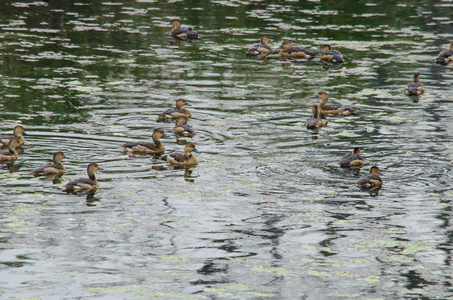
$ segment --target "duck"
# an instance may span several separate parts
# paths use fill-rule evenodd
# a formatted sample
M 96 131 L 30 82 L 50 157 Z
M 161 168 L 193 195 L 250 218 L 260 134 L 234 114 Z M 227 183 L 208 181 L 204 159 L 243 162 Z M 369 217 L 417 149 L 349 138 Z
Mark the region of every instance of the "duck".
M 178 135 L 187 136 L 194 136 L 196 133 L 192 126 L 187 124 L 187 118 L 184 116 L 180 116 L 176 119 L 177 123 L 173 129 L 173 132 Z
M 349 115 L 355 113 L 355 110 L 350 106 L 346 106 L 340 103 L 327 105 L 328 99 L 329 97 L 327 92 L 321 91 L 315 95 L 310 98 L 316 98 L 320 99 L 319 107 L 320 109 L 320 113 L 321 115 L 326 114 L 338 114 Z
M 270 40 L 269 36 L 265 35 L 263 35 L 260 40 L 260 44 L 258 44 L 254 45 L 247 50 L 246 55 L 249 56 L 266 55 L 273 52 L 273 50 L 268 44 L 268 43 Z
M 49 163 L 39 167 L 35 168 L 30 174 L 35 175 L 41 175 L 58 174 L 56 175 L 63 174 L 66 170 L 66 169 L 62 163 L 61 160 L 66 157 L 65 156 L 63 152 L 59 151 L 54 153 L 53 158 L 53 163 Z
M 171 36 L 174 37 L 181 39 L 188 39 L 186 38 L 194 39 L 198 39 L 198 33 L 195 31 L 190 27 L 181 27 L 181 21 L 178 19 L 174 19 L 169 23 L 174 26 L 171 32 Z
M 23 135 L 26 135 L 24 127 L 20 125 L 17 125 L 13 130 L 13 136 L 0 136 L 0 144 L 3 146 L 8 146 L 8 145 L 13 138 L 18 138 L 20 143 L 19 147 L 20 146 L 25 142 Z
M 0 161 L 12 161 L 16 160 L 19 154 L 18 153 L 16 150 L 21 144 L 21 142 L 19 138 L 15 137 L 9 142 L 8 147 L 8 149 L 6 150 L 0 151 Z
M 161 156 L 161 160 L 165 161 L 171 164 L 182 165 L 197 165 L 198 163 L 197 159 L 193 156 L 192 152 L 199 153 L 200 153 L 196 148 L 195 144 L 193 143 L 187 143 L 184 148 L 184 154 L 180 153 L 174 153 L 167 155 Z
M 339 161 L 340 166 L 343 167 L 350 167 L 359 168 L 363 166 L 364 164 L 364 160 L 362 156 L 361 155 L 360 147 L 355 147 L 352 152 L 345 154 Z
M 404 89 L 404 93 L 407 95 L 418 95 L 416 96 L 422 95 L 425 91 L 424 87 L 423 86 L 420 82 L 420 75 L 418 74 L 414 74 L 413 78 L 411 83 L 407 84 L 407 85 Z
M 304 47 L 301 46 L 297 47 L 293 47 L 291 42 L 289 41 L 284 41 L 280 47 L 277 49 L 281 49 L 279 53 L 280 56 L 283 57 L 304 58 L 311 59 L 315 57 L 316 56 L 314 52 L 308 50 Z
M 360 186 L 366 188 L 376 188 L 381 186 L 382 184 L 382 180 L 380 176 L 379 175 L 380 169 L 376 166 L 374 166 L 370 168 L 369 173 L 360 177 L 357 183 Z
M 87 173 L 89 178 L 81 178 L 73 180 L 69 182 L 65 185 L 65 189 L 68 190 L 89 190 L 97 188 L 99 185 L 96 178 L 95 173 L 98 170 L 102 170 L 98 165 L 97 163 L 90 163 L 87 167 Z
M 342 54 L 338 51 L 336 50 L 332 50 L 331 46 L 328 44 L 324 44 L 323 47 L 323 51 L 321 55 L 320 54 L 320 58 L 322 62 L 327 64 L 334 63 L 343 63 L 344 61 Z
M 159 129 L 155 129 L 152 135 L 152 138 L 154 143 L 150 142 L 134 142 L 126 143 L 121 145 L 126 151 L 131 152 L 151 153 L 156 154 L 164 153 L 165 149 L 163 145 L 160 140 L 162 138 L 167 137 L 163 130 Z
M 159 117 L 162 117 L 168 119 L 175 119 L 180 116 L 185 116 L 186 118 L 190 118 L 191 116 L 191 112 L 183 106 L 193 106 L 187 102 L 187 100 L 181 98 L 176 100 L 176 104 L 174 108 L 172 108 L 168 109 L 163 112 L 158 114 Z
M 439 53 L 436 59 L 436 61 L 437 63 L 446 64 L 452 61 L 453 61 L 453 44 L 452 42 L 449 49 L 444 50 Z
M 305 125 L 308 129 L 313 129 L 325 126 L 327 123 L 327 121 L 325 121 L 319 117 L 319 106 L 317 105 L 313 105 L 312 108 L 313 117 L 306 120 Z

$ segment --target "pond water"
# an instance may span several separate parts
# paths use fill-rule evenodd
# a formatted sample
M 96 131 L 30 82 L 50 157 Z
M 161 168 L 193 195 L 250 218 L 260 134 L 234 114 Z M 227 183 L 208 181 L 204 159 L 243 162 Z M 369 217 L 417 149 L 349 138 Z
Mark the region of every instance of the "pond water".
M 453 41 L 453 1 L 316 1 L 163 1 L 147 0 L 101 1 L 75 0 L 23 1 L 5 0 L 0 4 L 1 51 L 0 132 L 10 134 L 14 126 L 22 123 L 28 134 L 22 156 L 14 163 L 0 164 L 0 299 L 384 299 L 453 299 L 452 275 L 453 209 L 452 161 L 453 157 L 453 65 L 442 66 L 434 63 L 435 57 Z M 157 114 L 182 97 L 192 103 L 190 122 L 198 133 L 192 140 L 197 145 L 199 166 L 178 170 L 150 154 L 130 156 L 119 147 L 123 142 L 151 139 L 152 130 L 160 127 L 171 137 L 163 140 L 167 153 L 182 151 L 185 140 L 175 141 L 172 122 L 157 122 Z M 271 37 L 270 45 L 276 49 L 284 39 L 305 46 L 319 55 L 326 41 L 343 54 L 346 62 L 337 68 L 323 69 L 318 57 L 308 62 L 280 59 L 275 52 L 264 60 L 245 57 L 246 48 L 257 43 L 263 33 Z M 356 116 L 327 116 L 328 125 L 315 133 L 303 125 L 317 99 L 309 98 L 321 90 L 328 91 L 332 103 L 350 103 L 357 111 Z M 68 194 L 62 188 L 67 181 L 84 176 L 88 162 L 96 162 L 104 169 L 97 173 L 100 186 L 94 193 Z M 28 173 L 37 166 L 50 162 L 54 151 L 64 151 L 67 171 L 60 179 L 34 177 Z M 198 31 L 200 39 L 191 43 L 171 39 L 169 20 L 177 17 Z M 361 190 L 355 183 L 373 165 L 379 166 L 384 184 L 379 191 Z M 340 169 L 338 159 L 359 145 L 366 162 L 362 170 Z M 402 90 L 417 72 L 427 92 L 418 99 L 406 97 Z

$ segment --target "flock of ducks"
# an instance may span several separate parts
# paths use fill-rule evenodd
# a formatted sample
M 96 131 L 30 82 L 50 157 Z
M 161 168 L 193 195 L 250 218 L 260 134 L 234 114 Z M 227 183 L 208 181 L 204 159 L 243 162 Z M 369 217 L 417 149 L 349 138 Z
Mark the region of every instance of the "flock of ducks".
M 327 104 L 329 96 L 326 92 L 320 91 L 311 98 L 319 98 L 320 103 L 312 106 L 313 117 L 306 120 L 305 125 L 308 129 L 316 129 L 326 125 L 327 121 L 320 116 L 330 115 L 348 115 L 356 113 L 352 107 L 339 104 Z M 177 99 L 175 107 L 166 110 L 158 114 L 159 118 L 176 121 L 176 126 L 172 129 L 176 136 L 186 136 L 193 137 L 196 133 L 192 126 L 187 124 L 188 119 L 191 118 L 191 113 L 185 106 L 192 106 L 184 99 Z M 13 136 L 0 136 L 0 144 L 8 149 L 0 151 L 0 161 L 15 161 L 20 153 L 16 150 L 24 144 L 25 128 L 19 124 L 13 131 Z M 165 153 L 165 148 L 160 139 L 167 136 L 162 129 L 155 129 L 152 135 L 153 142 L 132 142 L 121 145 L 126 152 L 161 154 Z M 183 153 L 174 153 L 163 155 L 160 159 L 174 165 L 187 166 L 193 166 L 199 164 L 192 152 L 199 153 L 194 143 L 186 143 Z M 90 163 L 87 167 L 88 178 L 81 178 L 70 181 L 64 186 L 67 191 L 83 190 L 90 190 L 99 187 L 95 174 L 99 170 L 103 170 L 95 163 Z M 285 58 L 306 59 L 310 60 L 316 57 L 315 53 L 301 46 L 294 47 L 290 41 L 284 41 L 279 48 L 279 56 Z M 36 176 L 53 174 L 62 175 L 67 170 L 61 162 L 65 156 L 63 152 L 59 151 L 53 155 L 53 162 L 36 168 L 30 173 Z M 367 174 L 360 177 L 357 183 L 361 187 L 376 189 L 382 185 L 382 180 L 379 175 L 379 170 L 378 166 L 372 166 Z M 198 33 L 190 27 L 182 27 L 180 19 L 173 19 L 170 24 L 174 26 L 170 35 L 176 39 L 198 39 Z M 340 167 L 360 168 L 365 164 L 359 147 L 355 147 L 352 152 L 345 155 L 339 161 Z M 321 62 L 327 65 L 342 64 L 344 60 L 342 55 L 339 51 L 333 50 L 329 44 L 324 44 L 320 58 Z M 246 52 L 246 56 L 266 56 L 274 51 L 268 44 L 270 40 L 269 36 L 265 35 L 260 38 L 260 44 L 253 45 Z M 421 83 L 419 74 L 414 74 L 412 81 L 404 89 L 405 95 L 421 95 L 425 91 Z M 449 49 L 441 51 L 436 59 L 437 63 L 447 64 L 453 60 L 453 43 Z
M 329 114 L 336 115 L 348 115 L 356 113 L 352 107 L 341 104 L 327 104 L 329 96 L 326 92 L 322 91 L 310 98 L 320 98 L 320 103 L 312 106 L 313 117 L 306 120 L 305 125 L 308 129 L 316 129 L 327 125 L 327 121 L 324 117 Z M 281 46 L 277 48 L 279 56 L 283 58 L 299 58 L 311 60 L 316 57 L 315 53 L 301 46 L 294 47 L 290 41 L 283 41 Z M 322 49 L 323 51 L 320 55 L 320 60 L 323 66 L 333 66 L 337 67 L 344 62 L 343 56 L 339 51 L 333 50 L 329 44 L 324 44 Z M 366 188 L 377 189 L 382 185 L 382 180 L 379 174 L 380 170 L 376 165 L 370 168 L 369 173 L 360 177 L 357 183 L 358 185 Z M 265 35 L 260 38 L 260 44 L 254 45 L 247 50 L 246 55 L 255 57 L 262 58 L 273 52 L 273 49 L 268 44 L 270 40 L 269 36 Z M 360 152 L 360 148 L 356 147 L 352 152 L 345 155 L 339 161 L 341 167 L 359 168 L 364 165 L 364 160 Z M 419 96 L 426 92 L 420 81 L 420 74 L 414 74 L 412 81 L 404 89 L 405 94 L 411 96 Z M 446 64 L 453 61 L 453 44 L 451 44 L 449 49 L 441 51 L 436 59 L 436 63 Z
M 190 111 L 183 106 L 190 106 L 186 99 L 177 99 L 175 107 L 158 114 L 159 118 L 167 120 L 174 120 L 176 123 L 173 131 L 177 137 L 186 136 L 195 136 L 194 128 L 186 123 L 191 116 Z M 0 136 L 0 142 L 2 147 L 6 147 L 8 149 L 0 151 L 0 161 L 5 162 L 15 161 L 19 155 L 18 148 L 21 148 L 25 141 L 24 135 L 26 135 L 24 127 L 20 125 L 16 125 L 11 136 Z M 165 148 L 160 139 L 167 137 L 163 130 L 157 128 L 152 135 L 153 142 L 142 142 L 144 141 L 126 143 L 121 145 L 126 152 L 136 153 L 164 154 Z M 69 192 L 81 190 L 91 190 L 97 188 L 99 185 L 95 175 L 96 171 L 102 170 L 97 163 L 90 163 L 87 167 L 87 172 L 88 178 L 79 178 L 68 182 L 63 188 Z M 199 164 L 192 152 L 199 153 L 194 143 L 186 143 L 184 149 L 184 153 L 173 153 L 161 156 L 160 159 L 173 165 L 182 166 L 193 166 Z M 52 162 L 36 168 L 29 173 L 36 176 L 49 175 L 60 175 L 65 173 L 66 169 L 62 163 L 65 156 L 63 152 L 59 151 L 54 153 Z

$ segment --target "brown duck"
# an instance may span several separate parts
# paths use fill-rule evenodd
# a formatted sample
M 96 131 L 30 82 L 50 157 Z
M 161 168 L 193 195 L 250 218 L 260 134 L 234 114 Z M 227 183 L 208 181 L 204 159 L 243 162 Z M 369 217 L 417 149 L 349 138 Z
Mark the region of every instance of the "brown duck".
M 436 59 L 436 61 L 437 63 L 446 64 L 452 61 L 453 61 L 453 44 L 452 42 L 449 49 L 444 50 L 439 53 Z
M 35 168 L 30 174 L 35 175 L 41 175 L 58 174 L 62 174 L 67 170 L 64 166 L 61 161 L 65 156 L 63 152 L 60 151 L 53 154 L 53 163 L 49 163 L 39 167 Z
M 254 45 L 247 50 L 246 55 L 249 56 L 266 55 L 273 52 L 273 50 L 268 44 L 268 43 L 270 40 L 269 36 L 265 35 L 263 35 L 260 40 L 260 44 L 258 44 Z
M 176 106 L 173 108 L 168 109 L 163 112 L 158 114 L 161 117 L 168 119 L 175 119 L 180 116 L 184 116 L 188 118 L 192 117 L 191 116 L 191 112 L 183 106 L 191 106 L 187 101 L 187 100 L 181 98 L 176 100 Z
M 324 64 L 339 63 L 345 62 L 344 61 L 342 54 L 338 51 L 336 50 L 332 50 L 331 46 L 329 44 L 325 44 L 324 46 L 323 44 L 323 51 L 320 57 L 321 62 L 326 63 Z
M 190 27 L 182 27 L 181 25 L 181 21 L 178 19 L 175 19 L 171 20 L 171 25 L 173 25 L 173 28 L 171 32 L 171 36 L 181 39 L 188 39 L 186 38 L 194 39 L 198 39 L 198 33 L 195 31 Z
M 319 117 L 319 106 L 317 105 L 313 105 L 312 108 L 313 117 L 306 120 L 305 125 L 308 129 L 313 129 L 325 126 L 327 123 L 327 121 L 325 121 Z
M 126 151 L 130 152 L 153 153 L 157 154 L 162 153 L 166 150 L 160 140 L 162 138 L 167 137 L 164 132 L 164 131 L 160 129 L 155 129 L 152 135 L 152 138 L 154 143 L 148 142 L 132 142 L 121 145 Z
M 360 177 L 357 183 L 359 186 L 367 188 L 376 188 L 381 186 L 382 184 L 382 180 L 380 176 L 379 175 L 380 169 L 376 166 L 374 166 L 370 168 L 369 173 Z
M 8 149 L 6 150 L 0 151 L 0 161 L 12 161 L 16 160 L 18 156 L 18 152 L 15 150 L 21 145 L 20 143 L 20 139 L 16 137 L 15 137 L 9 142 L 8 147 Z
M 342 104 L 336 103 L 338 104 L 331 104 L 327 105 L 327 104 L 329 97 L 327 93 L 323 91 L 320 91 L 315 95 L 310 98 L 319 98 L 320 100 L 319 106 L 320 110 L 320 114 L 340 114 L 349 115 L 355 113 L 354 109 L 350 106 L 346 106 Z
M 282 57 L 302 58 L 311 59 L 315 57 L 316 56 L 314 52 L 308 50 L 304 47 L 301 46 L 293 47 L 291 42 L 289 41 L 284 41 L 281 46 L 276 49 L 281 49 L 278 54 Z
M 364 160 L 362 156 L 361 157 L 361 152 L 359 147 L 355 147 L 351 153 L 346 154 L 340 159 L 339 163 L 341 167 L 346 167 L 359 168 L 363 166 L 364 164 Z
M 19 125 L 17 125 L 13 130 L 13 136 L 0 136 L 0 144 L 3 146 L 8 146 L 8 145 L 13 138 L 18 138 L 21 146 L 25 141 L 23 135 L 25 135 L 25 130 L 23 126 Z
M 404 90 L 404 93 L 407 95 L 418 95 L 416 96 L 422 95 L 425 91 L 424 87 L 423 86 L 420 82 L 420 75 L 418 74 L 414 74 L 413 78 L 411 83 L 407 84 L 407 85 Z
M 95 173 L 97 170 L 101 170 L 97 164 L 95 163 L 91 163 L 87 166 L 87 170 L 88 178 L 81 178 L 73 180 L 69 182 L 65 185 L 65 189 L 70 191 L 73 190 L 89 190 L 97 188 L 99 185 L 96 178 Z
M 182 165 L 197 165 L 198 163 L 197 159 L 193 156 L 192 152 L 199 153 L 201 153 L 195 148 L 195 144 L 191 143 L 187 143 L 185 146 L 184 150 L 184 154 L 180 153 L 174 153 L 167 155 L 162 156 L 161 159 L 162 160 L 166 161 L 171 164 Z
M 178 135 L 187 136 L 194 136 L 196 133 L 192 126 L 187 124 L 187 119 L 185 116 L 181 116 L 176 119 L 177 123 L 173 129 L 173 132 Z

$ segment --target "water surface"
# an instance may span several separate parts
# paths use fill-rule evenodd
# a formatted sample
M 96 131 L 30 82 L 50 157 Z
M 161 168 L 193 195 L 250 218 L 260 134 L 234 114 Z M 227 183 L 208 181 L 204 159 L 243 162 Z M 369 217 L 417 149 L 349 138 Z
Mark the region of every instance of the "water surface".
M 28 132 L 24 152 L 14 164 L 0 164 L 0 294 L 2 298 L 72 299 L 334 299 L 445 299 L 453 296 L 451 284 L 452 202 L 452 67 L 436 65 L 433 58 L 453 41 L 453 1 L 317 1 L 283 2 L 249 1 L 178 1 L 164 2 L 137 0 L 96 2 L 63 0 L 46 2 L 9 0 L 0 4 L 1 51 L 0 132 L 9 134 L 16 124 L 22 124 Z M 153 129 L 161 128 L 172 136 L 163 141 L 168 153 L 184 149 L 171 133 L 173 123 L 157 122 L 157 114 L 172 105 L 179 96 L 189 100 L 193 117 L 190 121 L 198 133 L 193 139 L 200 151 L 198 167 L 179 170 L 151 155 L 128 156 L 119 145 L 132 140 L 150 140 Z M 325 70 L 318 59 L 306 62 L 282 60 L 274 53 L 264 60 L 245 57 L 245 49 L 258 42 L 261 34 L 268 34 L 275 49 L 286 38 L 319 54 L 326 41 L 343 53 L 346 62 L 338 68 Z M 316 133 L 303 127 L 316 101 L 310 97 L 321 90 L 329 92 L 331 101 L 352 104 L 358 113 L 350 117 L 328 117 L 328 125 Z M 96 162 L 105 170 L 97 172 L 100 186 L 95 192 L 72 195 L 61 190 L 66 182 L 84 175 L 87 163 Z M 66 175 L 54 181 L 27 175 L 35 167 L 48 162 L 56 150 L 65 152 Z M 198 31 L 201 39 L 192 43 L 174 41 L 170 36 L 169 20 L 178 17 Z M 384 185 L 378 192 L 363 191 L 356 186 L 357 178 L 375 164 L 381 168 Z M 359 145 L 367 162 L 361 170 L 340 169 L 338 159 Z M 405 96 L 402 89 L 418 72 L 427 92 L 417 100 Z

